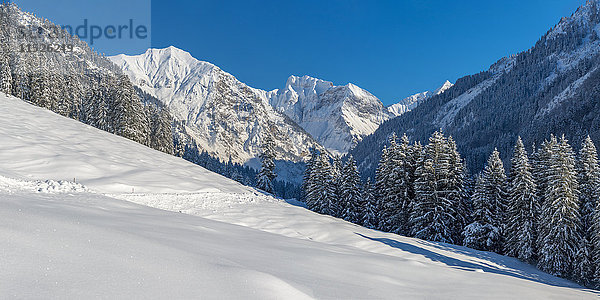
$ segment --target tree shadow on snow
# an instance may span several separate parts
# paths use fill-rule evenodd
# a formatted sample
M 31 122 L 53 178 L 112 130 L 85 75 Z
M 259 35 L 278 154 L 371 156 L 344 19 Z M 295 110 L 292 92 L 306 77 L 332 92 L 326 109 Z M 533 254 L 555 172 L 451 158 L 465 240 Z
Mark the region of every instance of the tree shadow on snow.
M 354 233 L 364 238 L 382 243 L 394 248 L 411 253 L 421 255 L 433 261 L 442 263 L 452 268 L 467 271 L 493 273 L 522 279 L 553 286 L 573 288 L 590 292 L 600 296 L 600 291 L 593 290 L 582 287 L 573 282 L 544 273 L 533 266 L 519 261 L 517 259 L 504 256 L 493 253 L 475 250 L 464 247 L 441 243 L 437 243 L 415 240 L 417 243 L 445 251 L 452 252 L 469 256 L 484 260 L 488 260 L 495 263 L 488 263 L 484 261 L 472 262 L 458 259 L 425 249 L 425 248 L 388 238 L 380 238 L 370 237 L 356 232 Z

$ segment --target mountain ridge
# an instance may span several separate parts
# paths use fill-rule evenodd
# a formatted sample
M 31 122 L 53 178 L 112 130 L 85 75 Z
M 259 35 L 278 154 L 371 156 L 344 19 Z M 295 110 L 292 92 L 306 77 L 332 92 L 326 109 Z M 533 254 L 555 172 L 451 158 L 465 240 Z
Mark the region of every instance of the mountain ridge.
M 356 157 L 366 174 L 371 175 L 377 163 L 380 151 L 392 133 L 407 134 L 410 139 L 425 142 L 433 132 L 440 129 L 453 137 L 470 170 L 476 172 L 482 169 L 488 155 L 496 148 L 500 151 L 502 159 L 507 163 L 517 137 L 521 136 L 525 145 L 539 144 L 551 134 L 566 135 L 574 145 L 580 144 L 585 136 L 590 135 L 595 142 L 600 142 L 600 120 L 597 116 L 600 111 L 600 107 L 594 100 L 600 96 L 598 85 L 600 78 L 600 8 L 597 1 L 589 1 L 569 17 L 564 18 L 537 41 L 530 49 L 508 57 L 501 58 L 486 71 L 460 78 L 455 85 L 440 95 L 434 96 L 414 110 L 382 124 L 374 134 L 365 139 L 350 152 Z
M 229 106 L 237 114 L 236 108 L 247 107 L 253 101 L 252 107 L 259 106 L 263 117 L 269 116 L 280 120 L 272 122 L 284 127 L 287 134 L 296 136 L 295 142 L 282 147 L 287 153 L 283 158 L 298 161 L 302 160 L 308 152 L 308 148 L 317 146 L 309 139 L 313 138 L 317 143 L 334 153 L 344 154 L 365 136 L 374 132 L 381 123 L 392 116 L 379 99 L 369 92 L 351 83 L 341 86 L 336 86 L 331 82 L 305 75 L 301 77 L 293 75 L 288 77 L 284 88 L 267 91 L 248 86 L 214 64 L 196 59 L 190 53 L 172 46 L 161 49 L 148 49 L 145 53 L 137 55 L 128 55 L 120 54 L 108 58 L 122 69 L 139 88 L 162 101 L 169 108 L 176 119 L 187 121 L 187 125 L 203 149 L 225 160 L 231 157 L 238 162 L 245 162 L 257 156 L 259 141 L 246 138 L 235 143 L 245 145 L 232 151 L 228 150 L 224 139 L 215 138 L 213 133 L 207 134 L 206 124 L 211 124 L 211 118 L 207 117 L 198 122 L 218 82 L 224 82 L 219 77 L 227 77 L 228 83 L 220 86 L 225 87 L 235 85 L 237 90 L 246 90 L 243 94 L 237 95 L 237 103 Z M 292 129 L 296 123 L 302 130 Z M 217 91 L 215 97 L 219 97 L 221 91 Z M 302 142 L 309 146 L 301 146 Z
M 250 87 L 239 81 L 232 75 L 212 64 L 195 59 L 187 52 L 172 46 L 164 49 L 149 49 L 144 53 L 136 56 L 118 55 L 109 58 L 115 63 L 144 91 L 156 97 L 169 107 L 174 117 L 183 122 L 199 146 L 205 151 L 223 160 L 243 163 L 260 154 L 260 142 L 264 134 L 272 135 L 279 150 L 280 159 L 300 161 L 305 159 L 311 147 L 319 148 L 318 143 L 301 128 L 286 116 L 275 111 L 264 98 L 261 91 Z

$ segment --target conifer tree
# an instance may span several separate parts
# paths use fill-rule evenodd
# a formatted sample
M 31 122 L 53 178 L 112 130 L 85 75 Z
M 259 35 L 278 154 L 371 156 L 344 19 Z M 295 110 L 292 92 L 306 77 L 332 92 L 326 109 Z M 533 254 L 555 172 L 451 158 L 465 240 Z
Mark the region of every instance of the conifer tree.
M 173 154 L 173 147 L 172 118 L 170 114 L 166 108 L 159 109 L 152 106 L 148 106 L 147 113 L 150 117 L 150 125 L 151 129 L 150 138 L 150 147 L 159 151 L 161 151 L 169 154 Z
M 447 145 L 449 157 L 449 174 L 446 185 L 447 195 L 448 198 L 452 204 L 454 212 L 452 227 L 453 240 L 457 242 L 463 240 L 463 230 L 467 224 L 468 217 L 470 213 L 467 201 L 467 192 L 465 188 L 467 173 L 466 168 L 459 153 L 455 142 L 451 136 L 447 139 Z
M 361 222 L 364 205 L 361 194 L 361 182 L 359 173 L 354 158 L 350 155 L 348 158 L 346 163 L 342 169 L 340 187 L 341 191 L 340 195 L 342 200 L 344 210 L 343 215 L 345 220 L 355 223 L 360 224 Z
M 387 213 L 386 207 L 390 197 L 387 192 L 387 189 L 390 184 L 390 157 L 389 152 L 386 145 L 384 147 L 381 154 L 379 163 L 376 170 L 375 178 L 375 182 L 377 202 L 377 212 L 379 223 L 376 228 L 383 231 L 389 231 L 390 227 L 389 224 L 389 220 L 390 216 Z
M 393 169 L 395 182 L 391 188 L 391 191 L 397 195 L 397 203 L 394 208 L 395 222 L 391 231 L 402 235 L 409 235 L 410 231 L 410 215 L 412 208 L 412 204 L 414 197 L 414 174 L 416 162 L 414 156 L 414 147 L 410 145 L 408 138 L 405 133 L 401 138 L 397 148 L 398 149 L 394 159 Z
M 541 206 L 540 233 L 538 240 L 539 253 L 538 266 L 541 270 L 560 277 L 572 277 L 576 263 L 576 257 L 581 238 L 579 234 L 579 195 L 574 155 L 572 150 L 563 135 L 559 143 L 551 142 L 547 144 L 545 159 L 542 163 L 547 167 L 546 176 L 546 185 L 544 193 L 544 200 Z
M 1 51 L 0 54 L 0 92 L 6 95 L 11 94 L 12 88 L 12 76 L 9 63 L 8 49 L 5 50 L 6 46 L 0 46 Z M 3 41 L 1 45 L 6 45 Z
M 332 159 L 331 172 L 331 181 L 333 193 L 331 197 L 332 197 L 332 201 L 336 203 L 335 207 L 339 208 L 330 215 L 341 218 L 346 219 L 346 202 L 342 195 L 343 168 L 342 160 L 339 155 L 334 155 Z
M 261 164 L 261 169 L 257 175 L 257 188 L 269 193 L 273 193 L 273 182 L 276 176 L 274 172 L 275 164 L 274 162 L 275 156 L 274 142 L 270 134 L 266 133 L 268 134 L 263 135 L 263 139 L 261 147 L 261 152 L 260 157 L 262 165 Z
M 412 236 L 427 240 L 451 243 L 455 243 L 454 228 L 454 222 L 456 222 L 456 205 L 454 196 L 458 193 L 449 181 L 452 175 L 450 148 L 447 140 L 442 133 L 436 131 L 429 139 L 429 143 L 425 148 L 416 171 L 415 194 L 413 209 L 411 213 Z
M 579 196 L 580 230 L 581 239 L 577 255 L 577 266 L 574 274 L 576 279 L 584 285 L 590 285 L 593 280 L 594 274 L 598 268 L 594 261 L 594 252 L 595 254 L 594 240 L 597 233 L 597 229 L 594 225 L 594 215 L 599 204 L 600 192 L 600 172 L 596 148 L 589 135 L 583 142 L 577 161 L 577 168 L 579 188 L 580 192 Z
M 117 79 L 116 87 L 114 95 L 110 104 L 110 119 L 114 133 L 137 142 L 144 145 L 149 145 L 149 124 L 147 116 L 145 116 L 142 105 L 130 81 L 126 75 L 120 75 Z
M 465 228 L 464 237 L 464 245 L 475 249 L 500 253 L 502 252 L 503 238 L 504 213 L 506 210 L 506 177 L 504 167 L 497 150 L 494 150 L 490 156 L 482 174 L 477 179 L 473 196 L 473 222 Z
M 374 189 L 369 177 L 363 187 L 363 192 L 362 197 L 364 205 L 363 208 L 363 212 L 360 224 L 365 227 L 373 229 L 377 227 L 378 222 L 377 215 L 377 200 L 375 196 Z
M 312 171 L 318 157 L 318 151 L 314 148 L 310 148 L 310 156 L 306 163 L 305 171 L 303 175 L 302 190 L 303 191 L 302 195 L 304 202 L 308 204 L 311 201 L 308 199 L 308 195 L 311 194 L 312 188 L 314 186 L 312 182 L 312 176 L 311 178 Z
M 309 200 L 307 204 L 311 210 L 323 214 L 332 215 L 336 213 L 340 210 L 334 198 L 335 188 L 333 181 L 331 169 L 332 167 L 326 155 L 323 154 L 319 155 L 312 168 L 310 181 L 313 185 L 310 189 L 310 193 L 308 196 Z
M 536 196 L 537 193 L 535 184 L 528 159 L 527 153 L 520 137 L 519 137 L 516 143 L 511 161 L 510 178 L 508 196 L 508 214 L 507 219 L 505 253 L 509 255 L 530 263 L 534 262 L 536 258 L 536 247 L 538 216 L 540 208 L 538 200 Z

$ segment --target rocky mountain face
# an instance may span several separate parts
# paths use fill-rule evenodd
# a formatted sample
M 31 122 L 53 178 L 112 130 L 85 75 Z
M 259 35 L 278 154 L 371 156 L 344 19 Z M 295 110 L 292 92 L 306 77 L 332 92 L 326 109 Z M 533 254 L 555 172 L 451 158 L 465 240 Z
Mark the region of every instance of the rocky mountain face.
M 212 64 L 195 59 L 188 53 L 172 46 L 164 49 L 150 49 L 143 54 L 134 56 L 119 55 L 109 58 L 127 74 L 136 85 L 168 106 L 176 120 L 181 121 L 185 124 L 186 130 L 203 150 L 223 160 L 244 163 L 260 154 L 261 139 L 266 134 L 270 134 L 275 142 L 279 159 L 300 161 L 308 155 L 310 147 L 320 147 L 317 142 L 291 119 L 272 108 L 266 97 L 266 92 L 252 88 L 239 81 L 235 77 Z
M 268 92 L 267 97 L 271 105 L 278 111 L 288 116 L 308 132 L 327 149 L 336 153 L 345 153 L 365 136 L 374 132 L 382 122 L 390 118 L 390 115 L 379 99 L 367 91 L 351 83 L 343 86 L 336 86 L 331 82 L 307 76 L 299 77 L 290 75 L 283 89 Z
M 445 81 L 443 85 L 432 91 L 426 91 L 415 94 L 405 98 L 395 104 L 391 105 L 387 108 L 392 115 L 396 117 L 401 115 L 415 108 L 431 97 L 442 93 L 454 85 L 449 81 Z
M 474 171 L 480 171 L 487 157 L 496 146 L 506 162 L 510 155 L 517 136 L 521 136 L 526 145 L 538 144 L 552 133 L 559 135 L 564 134 L 576 146 L 589 134 L 596 143 L 600 142 L 600 58 L 600 4 L 596 1 L 589 1 L 572 15 L 563 19 L 543 36 L 531 49 L 510 57 L 502 58 L 487 71 L 458 79 L 454 85 L 443 93 L 432 97 L 411 111 L 382 124 L 374 134 L 365 138 L 350 152 L 357 158 L 366 174 L 371 174 L 379 158 L 380 150 L 393 132 L 408 134 L 411 139 L 425 142 L 432 132 L 441 128 L 445 133 L 453 136 L 470 169 Z
M 176 119 L 184 122 L 187 132 L 191 134 L 202 149 L 222 159 L 242 163 L 248 162 L 260 153 L 261 134 L 269 132 L 274 136 L 280 155 L 279 159 L 299 161 L 306 157 L 309 148 L 322 146 L 334 153 L 344 154 L 364 137 L 374 132 L 382 122 L 393 116 L 374 95 L 351 83 L 337 87 L 330 82 L 307 76 L 300 77 L 294 76 L 289 77 L 284 88 L 271 91 L 266 91 L 249 87 L 215 65 L 195 59 L 189 53 L 173 47 L 162 49 L 149 49 L 146 53 L 134 56 L 120 55 L 110 57 L 140 89 L 162 101 L 170 110 Z

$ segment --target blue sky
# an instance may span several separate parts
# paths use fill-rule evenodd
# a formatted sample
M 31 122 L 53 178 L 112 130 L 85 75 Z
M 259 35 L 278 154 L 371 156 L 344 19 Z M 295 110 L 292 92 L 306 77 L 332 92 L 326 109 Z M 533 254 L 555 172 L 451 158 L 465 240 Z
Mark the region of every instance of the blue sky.
M 144 1 L 140 0 L 70 1 L 23 0 L 18 2 L 24 8 L 62 24 L 81 22 L 83 16 L 102 26 L 109 24 L 125 24 L 130 18 L 150 28 L 150 39 L 124 40 L 97 39 L 94 48 L 110 55 L 119 53 L 138 54 L 150 45 L 157 47 L 175 46 L 190 52 L 196 58 L 214 63 L 251 86 L 268 90 L 283 87 L 288 75 L 308 75 L 332 81 L 338 86 L 351 82 L 368 90 L 389 105 L 408 95 L 437 87 L 446 79 L 453 81 L 462 76 L 485 70 L 499 58 L 528 49 L 563 16 L 569 16 L 585 0 L 569 0 L 441 1 L 435 0 L 367 1 L 338 0 L 328 1 L 222 1 Z

